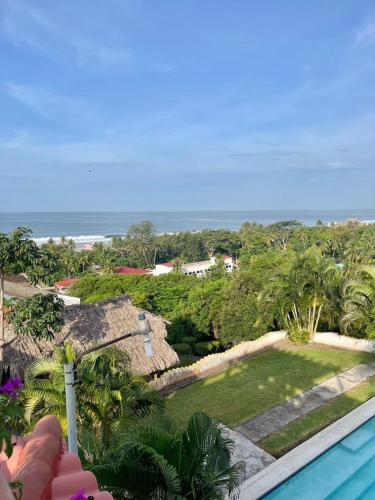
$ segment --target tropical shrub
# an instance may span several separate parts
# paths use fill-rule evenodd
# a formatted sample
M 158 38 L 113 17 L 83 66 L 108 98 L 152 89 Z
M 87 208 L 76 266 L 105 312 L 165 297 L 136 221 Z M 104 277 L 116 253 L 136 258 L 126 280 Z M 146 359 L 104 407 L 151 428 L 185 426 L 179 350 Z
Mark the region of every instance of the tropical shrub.
M 151 389 L 144 379 L 130 373 L 128 359 L 125 353 L 114 347 L 108 347 L 84 357 L 78 366 L 76 390 L 77 408 L 77 421 L 79 429 L 90 428 L 91 432 L 98 436 L 104 443 L 108 443 L 122 421 L 135 419 L 143 416 L 149 412 L 151 408 L 163 409 L 163 400 L 160 395 Z M 57 349 L 52 357 L 37 361 L 28 367 L 25 373 L 25 387 L 23 392 L 25 400 L 25 417 L 28 422 L 34 422 L 43 416 L 49 414 L 55 415 L 66 429 L 66 417 L 64 375 L 64 353 Z
M 191 345 L 189 346 L 194 346 L 196 342 L 196 338 L 191 336 L 186 336 L 181 338 L 181 342 L 184 343 Z
M 172 344 L 172 348 L 174 349 L 176 353 L 182 355 L 186 355 L 191 354 L 192 348 L 188 343 L 175 343 L 177 344 Z
M 224 429 L 203 413 L 197 413 L 190 418 L 185 429 L 181 431 L 175 429 L 172 421 L 165 416 L 152 414 L 123 433 L 117 441 L 116 446 L 109 450 L 103 450 L 100 444 L 86 441 L 89 446 L 81 452 L 86 461 L 85 467 L 90 467 L 95 474 L 102 488 L 111 491 L 117 500 L 128 498 L 158 500 L 168 499 L 205 500 L 222 500 L 235 497 L 243 469 L 242 463 L 231 465 L 231 456 L 234 444 L 228 437 Z
M 292 342 L 301 343 L 305 344 L 309 342 L 310 338 L 310 331 L 306 329 L 301 328 L 300 325 L 290 322 L 289 324 L 288 333 L 288 337 Z
M 199 342 L 195 344 L 195 349 L 197 354 L 203 356 L 210 354 L 211 354 L 218 351 L 220 347 L 220 342 L 218 341 L 210 341 L 206 342 Z
M 7 379 L 0 387 L 0 454 L 4 448 L 4 450 L 7 456 L 10 457 L 13 451 L 12 440 L 12 434 L 19 430 L 20 425 L 23 415 L 23 408 L 18 397 L 18 393 L 22 387 L 22 383 L 20 377 L 15 377 Z
M 36 339 L 53 339 L 55 334 L 61 330 L 64 324 L 64 305 L 63 300 L 52 294 L 35 294 L 33 296 L 17 300 L 14 305 L 11 306 L 10 311 L 7 315 L 6 318 L 12 325 L 17 334 L 27 334 Z
M 360 337 L 375 338 L 375 266 L 361 266 L 353 278 L 348 280 L 343 287 L 343 307 L 344 313 L 341 320 L 341 324 L 343 328 L 344 333 L 349 333 Z
M 340 312 L 339 302 L 340 298 L 340 286 L 342 278 L 342 271 L 337 268 L 332 260 L 322 256 L 318 249 L 310 249 L 302 254 L 296 254 L 291 261 L 289 267 L 278 271 L 265 286 L 259 296 L 262 313 L 260 321 L 273 318 L 277 325 L 286 329 L 297 328 L 301 331 L 308 331 L 312 340 L 319 326 L 323 321 L 331 327 L 338 324 Z

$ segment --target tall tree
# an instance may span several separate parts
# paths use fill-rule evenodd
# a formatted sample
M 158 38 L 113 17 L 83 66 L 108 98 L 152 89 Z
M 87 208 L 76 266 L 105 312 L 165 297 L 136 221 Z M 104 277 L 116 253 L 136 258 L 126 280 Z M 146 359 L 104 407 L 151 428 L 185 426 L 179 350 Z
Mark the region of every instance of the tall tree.
M 131 254 L 146 267 L 154 266 L 156 257 L 155 238 L 155 229 L 153 224 L 151 221 L 145 220 L 138 224 L 132 225 L 129 228 L 124 244 L 128 247 Z
M 5 347 L 14 341 L 15 337 L 9 339 L 5 339 L 4 311 L 4 280 L 6 271 L 14 273 L 25 272 L 32 283 L 35 284 L 42 278 L 44 281 L 48 281 L 48 275 L 53 267 L 53 263 L 48 254 L 43 254 L 34 242 L 30 237 L 31 232 L 28 228 L 19 227 L 9 234 L 0 233 L 0 373 L 2 372 Z M 54 307 L 59 308 L 59 303 L 56 303 Z M 21 302 L 28 307 L 29 303 Z M 18 332 L 22 330 L 20 323 Z M 18 312 L 19 314 L 21 309 L 19 306 Z M 39 307 L 43 304 L 39 303 Z
M 323 316 L 327 323 L 332 324 L 338 321 L 339 305 L 339 286 L 341 278 L 340 272 L 335 266 L 332 260 L 321 256 L 320 252 L 315 249 L 311 249 L 302 254 L 296 254 L 288 270 L 278 271 L 264 288 L 259 297 L 264 317 L 268 319 L 272 316 L 278 320 L 279 325 L 287 328 L 289 333 L 296 332 L 300 334 L 307 333 L 312 341 Z
M 39 251 L 35 243 L 30 238 L 31 231 L 26 228 L 19 227 L 9 234 L 4 233 L 0 233 L 0 374 L 3 366 L 4 350 L 7 344 L 5 337 L 4 318 L 4 280 L 6 271 L 15 272 L 23 272 L 33 264 L 40 256 Z

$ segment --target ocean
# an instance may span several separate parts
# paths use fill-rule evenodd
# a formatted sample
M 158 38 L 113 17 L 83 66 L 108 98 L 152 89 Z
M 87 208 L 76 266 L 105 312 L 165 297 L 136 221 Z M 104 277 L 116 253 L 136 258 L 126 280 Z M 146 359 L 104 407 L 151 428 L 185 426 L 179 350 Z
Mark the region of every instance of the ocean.
M 130 225 L 138 223 L 145 219 L 153 222 L 158 233 L 171 233 L 183 231 L 198 231 L 204 229 L 215 229 L 224 228 L 234 230 L 238 230 L 243 222 L 252 221 L 263 224 L 269 224 L 277 221 L 296 219 L 307 225 L 314 225 L 319 218 L 326 223 L 337 221 L 343 221 L 349 218 L 356 218 L 362 220 L 375 220 L 375 209 L 349 210 L 258 210 L 224 211 L 147 212 L 4 212 L 0 212 L 0 232 L 8 232 L 18 226 L 23 226 L 32 229 L 34 239 L 39 243 L 45 242 L 49 238 L 70 237 L 80 244 L 91 242 L 108 241 L 111 235 L 124 235 Z

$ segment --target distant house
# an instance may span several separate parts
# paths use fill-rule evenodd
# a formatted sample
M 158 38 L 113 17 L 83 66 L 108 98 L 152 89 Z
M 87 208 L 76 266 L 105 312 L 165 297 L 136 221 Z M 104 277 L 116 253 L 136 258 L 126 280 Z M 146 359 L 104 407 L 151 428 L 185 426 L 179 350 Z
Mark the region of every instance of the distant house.
M 78 281 L 78 278 L 64 278 L 66 279 L 55 282 L 55 288 L 57 293 L 65 293 L 67 289 L 68 288 L 72 285 Z
M 216 257 L 211 257 L 209 260 L 191 263 L 185 263 L 181 265 L 181 272 L 187 275 L 204 276 L 217 262 Z M 171 262 L 166 262 L 168 263 L 157 264 L 151 272 L 152 274 L 157 276 L 163 274 L 169 273 L 173 270 L 174 264 Z M 232 272 L 234 268 L 234 262 L 232 257 L 228 256 L 224 256 L 224 264 L 227 272 Z
M 4 282 L 4 290 L 7 298 L 23 298 L 30 297 L 36 294 L 45 294 L 56 293 L 57 296 L 62 299 L 65 305 L 79 304 L 81 300 L 77 297 L 72 297 L 65 294 L 66 288 L 62 287 L 59 290 L 57 286 L 56 289 L 32 285 L 23 274 L 19 275 L 6 275 Z M 63 280 L 54 284 L 61 283 L 69 280 Z
M 96 302 L 89 304 L 73 305 L 65 308 L 65 324 L 62 331 L 58 333 L 53 341 L 45 340 L 37 341 L 28 336 L 19 335 L 15 341 L 5 350 L 5 364 L 10 366 L 12 373 L 21 373 L 28 364 L 45 356 L 50 356 L 55 346 L 61 345 L 66 341 L 70 342 L 77 353 L 85 350 L 95 345 L 100 344 L 129 332 L 137 330 L 137 320 L 140 309 L 132 304 L 130 297 L 124 296 L 114 299 Z M 145 354 L 142 336 L 133 337 L 119 342 L 115 345 L 127 353 L 132 371 L 141 375 L 146 375 L 166 369 L 179 363 L 178 356 L 166 340 L 166 322 L 162 317 L 146 312 L 152 328 L 153 356 L 149 359 Z M 6 323 L 6 338 L 13 337 L 12 327 Z
M 82 247 L 82 250 L 89 251 L 93 250 L 94 246 L 94 244 L 92 243 L 84 243 Z
M 150 273 L 156 276 L 157 276 L 168 273 L 172 271 L 174 267 L 174 263 L 172 262 L 165 262 L 167 263 L 156 264 L 154 269 Z
M 150 274 L 150 270 L 148 269 L 139 268 L 135 268 L 124 266 L 120 266 L 122 267 L 118 267 L 114 268 L 113 272 L 117 274 L 128 275 L 134 275 L 138 274 L 139 275 L 146 274 Z

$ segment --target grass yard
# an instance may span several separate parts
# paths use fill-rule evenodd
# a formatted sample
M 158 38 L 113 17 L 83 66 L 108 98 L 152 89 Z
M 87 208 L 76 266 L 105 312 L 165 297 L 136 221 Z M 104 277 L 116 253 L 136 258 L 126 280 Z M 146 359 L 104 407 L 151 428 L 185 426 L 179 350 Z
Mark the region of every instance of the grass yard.
M 358 386 L 328 402 L 326 404 L 284 427 L 282 430 L 269 436 L 260 442 L 259 446 L 267 451 L 275 457 L 279 457 L 285 453 L 346 414 L 375 395 L 375 376 Z
M 335 349 L 319 348 L 315 346 L 303 346 L 283 350 L 272 349 L 257 356 L 241 362 L 230 368 L 218 374 L 199 381 L 166 396 L 166 412 L 175 420 L 178 425 L 183 425 L 194 412 L 202 411 L 224 423 L 229 426 L 233 427 L 293 396 L 298 394 L 336 374 L 357 364 L 370 362 L 375 360 L 374 354 L 347 351 Z

